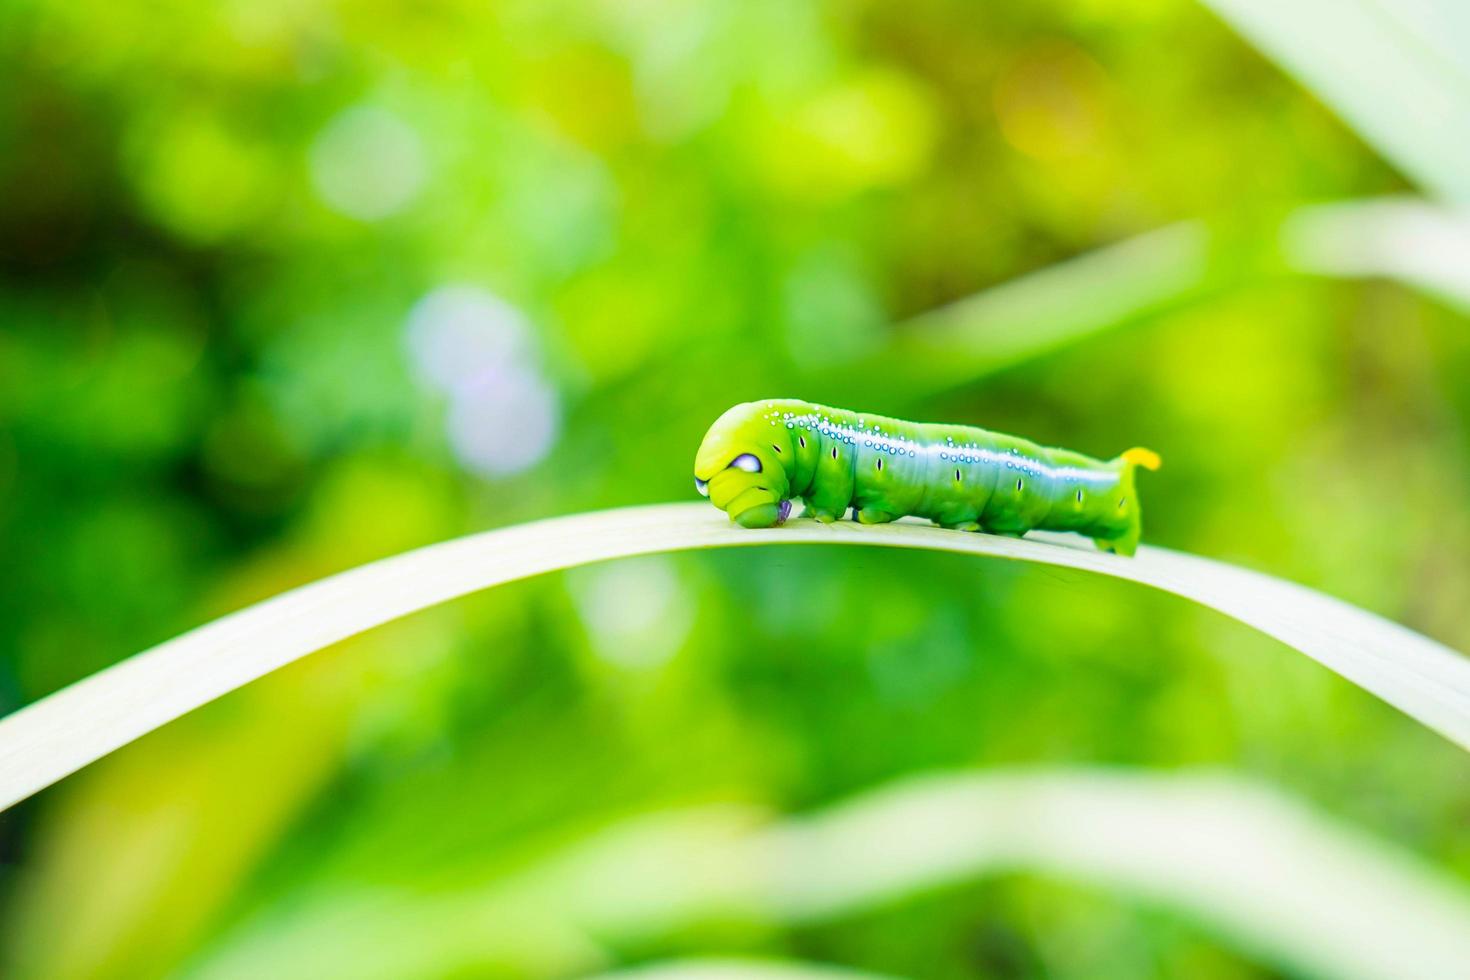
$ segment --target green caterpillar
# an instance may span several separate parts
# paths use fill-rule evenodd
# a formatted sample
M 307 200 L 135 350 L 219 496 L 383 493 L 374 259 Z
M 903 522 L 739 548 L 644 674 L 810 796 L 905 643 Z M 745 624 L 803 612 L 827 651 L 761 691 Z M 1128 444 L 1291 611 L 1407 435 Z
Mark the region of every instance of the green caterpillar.
M 1133 478 L 1137 466 L 1158 469 L 1159 455 L 1137 447 L 1108 462 L 971 426 L 916 423 L 780 398 L 736 405 L 717 419 L 701 442 L 695 461 L 695 487 L 744 528 L 779 526 L 789 516 L 792 498 L 804 498 L 807 515 L 824 522 L 835 521 L 851 508 L 857 520 L 866 524 L 884 523 L 909 515 L 926 518 L 946 528 L 1020 536 L 1033 529 L 1072 531 L 1093 538 L 1100 548 L 1123 555 L 1135 554 L 1142 520 Z

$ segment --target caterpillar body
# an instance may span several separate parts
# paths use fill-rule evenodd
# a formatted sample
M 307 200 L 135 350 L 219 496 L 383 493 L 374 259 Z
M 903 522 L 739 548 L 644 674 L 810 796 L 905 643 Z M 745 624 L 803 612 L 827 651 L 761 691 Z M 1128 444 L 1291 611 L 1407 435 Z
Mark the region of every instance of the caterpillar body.
M 713 423 L 697 451 L 694 469 L 696 488 L 740 525 L 751 528 L 776 526 L 787 520 L 793 499 L 804 499 L 807 515 L 828 523 L 849 513 L 864 524 L 886 523 L 907 515 L 926 518 L 946 528 L 1020 536 L 1033 529 L 1071 531 L 1092 538 L 1101 549 L 1131 556 L 1137 548 L 1142 522 L 1134 476 L 1136 468 L 1158 469 L 1160 458 L 1150 450 L 1135 447 L 1108 461 L 972 426 L 910 422 L 784 398 L 737 404 Z

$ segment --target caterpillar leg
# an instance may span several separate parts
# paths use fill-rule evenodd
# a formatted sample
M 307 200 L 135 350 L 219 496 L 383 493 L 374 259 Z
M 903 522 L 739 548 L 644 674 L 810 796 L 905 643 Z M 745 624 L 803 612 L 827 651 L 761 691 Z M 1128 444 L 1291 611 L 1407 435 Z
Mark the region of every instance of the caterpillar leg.
M 1138 534 L 1136 530 L 1115 538 L 1109 539 L 1100 538 L 1094 539 L 1096 546 L 1102 551 L 1116 554 L 1125 557 L 1130 557 L 1135 554 L 1138 544 Z
M 859 523 L 868 525 L 886 523 L 897 520 L 900 515 L 871 507 L 865 507 L 857 511 L 856 517 Z
M 811 518 L 823 523 L 832 523 L 838 520 L 841 516 L 840 512 L 836 512 L 819 508 L 807 502 L 801 516 L 804 518 Z
M 993 516 L 991 520 L 983 521 L 984 530 L 989 533 L 1001 536 L 1019 538 L 1025 535 L 1031 529 L 1029 525 L 1017 519 L 1015 515 L 1002 514 Z M 981 514 L 982 519 L 987 515 Z
M 1126 525 L 1114 533 L 1111 537 L 1094 539 L 1099 548 L 1125 557 L 1134 556 L 1141 538 L 1141 521 L 1139 511 L 1136 504 L 1127 511 Z
M 970 532 L 979 532 L 983 531 L 982 526 L 976 521 L 971 520 L 951 523 L 938 522 L 944 528 L 951 530 Z

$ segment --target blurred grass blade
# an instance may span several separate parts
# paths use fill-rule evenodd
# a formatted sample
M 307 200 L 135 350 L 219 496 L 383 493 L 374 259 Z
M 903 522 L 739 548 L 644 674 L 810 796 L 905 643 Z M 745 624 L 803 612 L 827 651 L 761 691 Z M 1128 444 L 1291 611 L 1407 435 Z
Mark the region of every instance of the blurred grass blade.
M 1217 263 L 1211 231 L 1202 222 L 1186 222 L 1151 231 L 1083 254 L 995 286 L 904 322 L 881 352 L 835 367 L 833 383 L 869 384 L 872 377 L 882 377 L 886 386 L 900 391 L 929 390 L 959 384 L 1190 301 L 1218 284 L 1229 263 Z
M 1158 229 L 1064 261 L 912 319 L 902 337 L 926 352 L 942 350 L 969 360 L 971 370 L 1010 363 L 1086 335 L 1102 325 L 1145 313 L 1189 294 L 1204 283 L 1210 238 L 1203 223 L 1191 222 Z
M 1239 778 L 1211 775 L 1164 776 L 1116 771 L 1063 770 L 910 778 L 807 819 L 793 821 L 758 837 L 748 860 L 772 873 L 770 897 L 785 921 L 821 921 L 909 894 L 1004 870 L 1022 868 L 1093 882 L 1195 915 L 1248 948 L 1266 951 L 1275 962 L 1315 975 L 1371 980 L 1449 977 L 1470 960 L 1470 895 L 1453 880 L 1368 836 L 1348 829 L 1272 791 Z
M 510 877 L 445 894 L 403 890 L 374 893 L 372 905 L 352 891 L 320 894 L 311 901 L 268 908 L 207 950 L 190 980 L 267 976 L 283 980 L 308 980 L 327 962 L 367 980 L 394 976 L 380 964 L 396 963 L 401 975 L 454 974 L 495 948 L 505 962 L 534 963 L 534 936 L 581 936 L 587 949 L 655 942 L 705 923 L 746 920 L 795 925 L 834 921 L 960 882 L 1021 870 L 1084 881 L 1178 911 L 1291 974 L 1358 980 L 1431 980 L 1458 975 L 1470 958 L 1470 893 L 1433 867 L 1266 788 L 1236 777 L 1208 774 L 1167 775 L 1098 769 L 1039 769 L 990 773 L 932 775 L 901 780 L 812 815 L 770 824 L 754 812 L 726 805 L 650 814 L 602 829 Z M 464 960 L 445 960 L 440 952 L 458 948 Z
M 782 910 L 796 920 L 819 919 L 908 893 L 1018 867 L 1094 882 L 1167 905 L 1195 917 L 1296 972 L 1357 980 L 1428 980 L 1455 975 L 1470 961 L 1470 894 L 1454 880 L 1366 835 L 1346 828 L 1264 787 L 1228 776 L 1172 776 L 1062 770 L 961 777 L 939 776 L 909 780 L 775 832 L 768 859 L 780 872 Z
M 1298 271 L 1327 276 L 1388 278 L 1429 293 L 1464 312 L 1470 313 L 1470 212 L 1446 208 L 1411 198 L 1346 202 L 1302 208 L 1289 217 L 1282 227 L 1281 245 L 1287 264 Z
M 1461 0 L 1412 0 L 1390 3 L 1378 0 L 1204 0 L 1207 5 L 1338 112 L 1342 118 L 1423 189 L 1446 202 L 1470 205 L 1470 28 L 1470 5 Z
M 765 960 L 741 959 L 698 959 L 656 964 L 598 975 L 594 980 L 885 980 L 881 975 L 834 967 Z
M 1186 222 L 1143 233 L 1011 280 L 903 322 L 881 350 L 835 366 L 826 383 L 865 391 L 874 377 L 882 377 L 888 390 L 909 394 L 950 388 L 1121 327 L 1135 324 L 1237 288 L 1295 273 L 1343 278 L 1383 277 L 1431 294 L 1467 313 L 1470 309 L 1470 218 L 1462 211 L 1410 197 L 1356 200 L 1299 207 L 1282 218 L 1241 225 Z
M 805 520 L 758 532 L 736 528 L 708 504 L 696 502 L 593 512 L 509 527 L 425 547 L 327 578 L 235 613 L 144 652 L 0 719 L 0 807 L 8 807 L 115 749 L 199 706 L 308 653 L 393 619 L 464 594 L 545 572 L 618 557 L 675 550 L 765 544 L 843 544 L 925 549 L 1030 561 L 1103 573 L 1170 591 L 1218 610 L 1289 644 L 1461 745 L 1470 749 L 1470 661 L 1446 647 L 1379 617 L 1306 588 L 1206 559 L 1146 547 L 1132 560 L 1102 554 L 1068 536 L 1039 535 L 1023 540 L 954 532 L 911 521 L 869 527 L 846 521 L 828 526 Z

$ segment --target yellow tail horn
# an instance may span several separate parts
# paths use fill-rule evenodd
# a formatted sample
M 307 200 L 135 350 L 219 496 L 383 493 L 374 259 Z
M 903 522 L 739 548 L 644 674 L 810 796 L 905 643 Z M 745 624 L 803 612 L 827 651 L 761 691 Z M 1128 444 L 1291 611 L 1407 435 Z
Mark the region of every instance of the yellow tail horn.
M 1141 466 L 1152 471 L 1158 470 L 1162 462 L 1161 457 L 1154 451 L 1140 447 L 1134 447 L 1122 453 L 1120 458 L 1127 462 L 1136 466 Z

